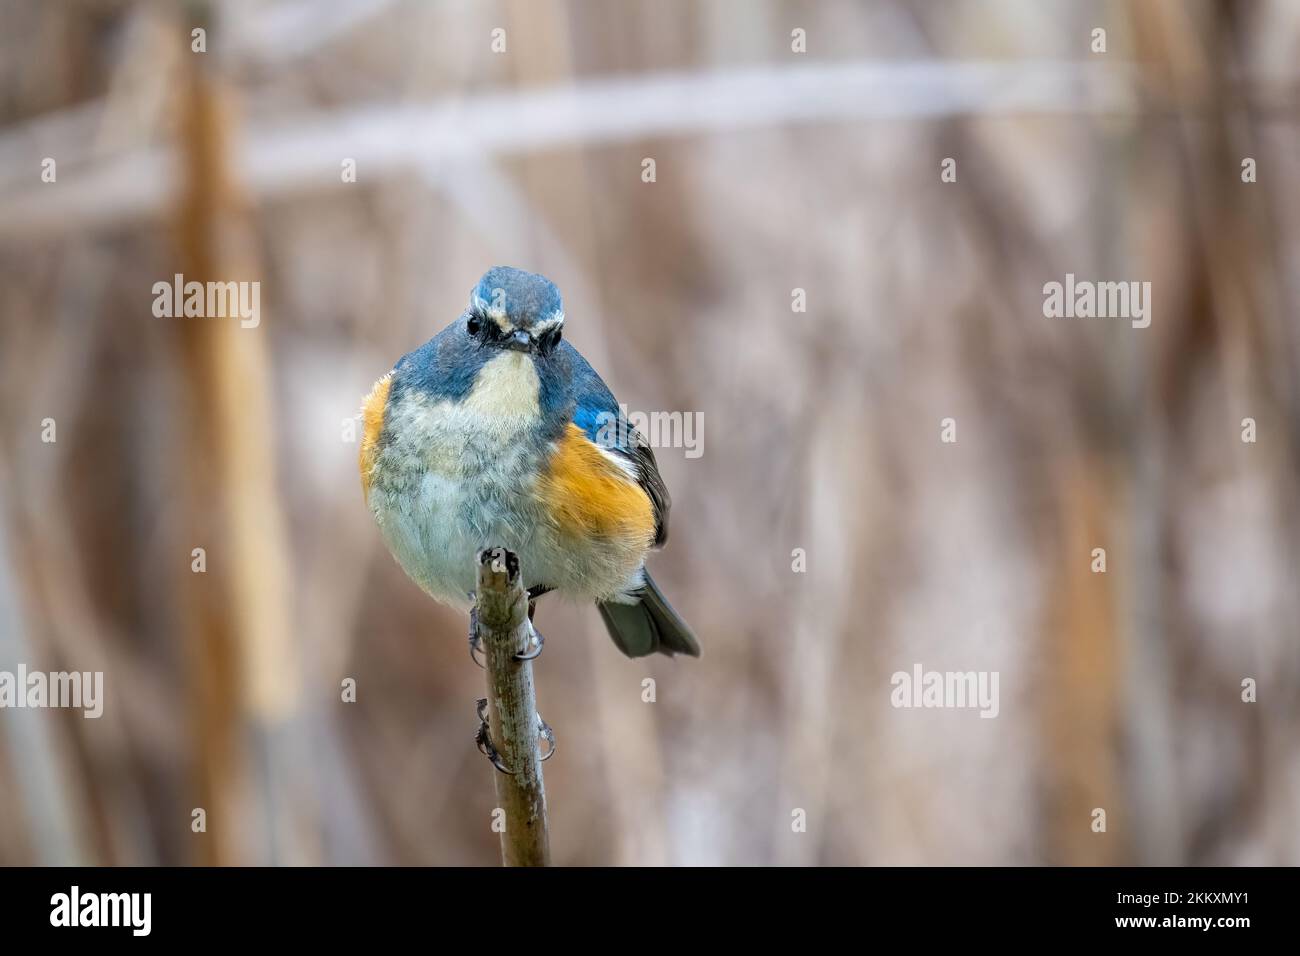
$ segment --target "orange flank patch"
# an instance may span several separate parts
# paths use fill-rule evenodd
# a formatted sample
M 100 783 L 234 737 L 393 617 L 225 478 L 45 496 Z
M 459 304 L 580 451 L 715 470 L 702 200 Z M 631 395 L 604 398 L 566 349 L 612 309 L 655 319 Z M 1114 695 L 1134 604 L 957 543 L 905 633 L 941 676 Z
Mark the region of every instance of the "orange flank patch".
M 637 550 L 645 550 L 652 544 L 654 533 L 653 508 L 649 497 L 630 476 L 607 458 L 577 425 L 569 424 L 538 484 L 538 493 L 562 534 L 578 537 L 611 539 Z
M 360 448 L 359 463 L 363 492 L 367 497 L 371 481 L 371 477 L 378 451 L 378 443 L 384 420 L 384 413 L 391 384 L 391 371 L 377 381 L 363 402 L 362 411 L 363 434 Z

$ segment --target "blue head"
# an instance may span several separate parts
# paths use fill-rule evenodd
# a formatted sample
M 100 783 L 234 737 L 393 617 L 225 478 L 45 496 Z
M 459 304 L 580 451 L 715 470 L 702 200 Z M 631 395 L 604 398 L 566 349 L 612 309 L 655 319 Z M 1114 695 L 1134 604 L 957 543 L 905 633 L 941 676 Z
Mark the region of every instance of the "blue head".
M 505 266 L 496 266 L 485 273 L 472 291 L 466 317 L 466 330 L 482 347 L 525 351 L 541 358 L 548 356 L 561 339 L 564 316 L 562 299 L 556 286 L 544 276 Z
M 493 389 L 536 389 L 539 412 L 551 424 L 561 421 L 570 405 L 573 377 L 593 374 L 579 356 L 561 341 L 564 318 L 562 300 L 556 286 L 543 276 L 508 267 L 493 267 L 482 277 L 471 293 L 467 309 L 437 336 L 406 356 L 396 365 L 390 401 L 399 399 L 409 390 L 437 399 L 463 401 L 479 381 L 484 369 L 511 370 L 509 375 L 495 374 L 490 382 Z

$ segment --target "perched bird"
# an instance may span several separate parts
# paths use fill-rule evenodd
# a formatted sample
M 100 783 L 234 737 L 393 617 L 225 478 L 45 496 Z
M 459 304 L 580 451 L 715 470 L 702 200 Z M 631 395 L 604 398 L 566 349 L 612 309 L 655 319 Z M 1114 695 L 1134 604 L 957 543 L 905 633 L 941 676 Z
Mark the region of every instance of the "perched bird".
M 494 267 L 478 281 L 465 312 L 430 341 L 401 359 L 374 387 L 364 402 L 360 468 L 364 494 L 388 547 L 409 576 L 434 599 L 465 611 L 472 607 L 476 556 L 484 548 L 500 545 L 517 553 L 530 600 L 549 592 L 596 603 L 615 645 L 630 658 L 658 653 L 699 656 L 699 643 L 644 569 L 646 554 L 666 541 L 670 500 L 649 444 L 627 422 L 610 390 L 577 350 L 561 339 L 565 320 L 560 292 L 546 277 L 507 267 Z

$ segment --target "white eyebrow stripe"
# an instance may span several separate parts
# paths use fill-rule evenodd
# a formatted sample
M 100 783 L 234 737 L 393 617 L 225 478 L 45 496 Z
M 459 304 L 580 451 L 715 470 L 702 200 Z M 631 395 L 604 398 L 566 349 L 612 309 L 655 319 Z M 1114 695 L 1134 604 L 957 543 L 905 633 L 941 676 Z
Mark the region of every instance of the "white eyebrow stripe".
M 565 317 L 563 312 L 556 312 L 551 317 L 533 324 L 532 331 L 536 334 L 540 334 L 563 325 Z
M 510 322 L 504 309 L 495 307 L 480 296 L 474 295 L 472 301 L 473 308 L 490 318 L 502 332 L 507 333 L 514 331 L 514 325 Z

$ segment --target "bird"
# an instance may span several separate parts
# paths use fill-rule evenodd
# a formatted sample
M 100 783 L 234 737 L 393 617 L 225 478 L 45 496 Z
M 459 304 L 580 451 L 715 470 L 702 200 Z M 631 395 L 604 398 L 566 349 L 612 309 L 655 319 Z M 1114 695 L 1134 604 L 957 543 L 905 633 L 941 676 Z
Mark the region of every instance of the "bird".
M 700 644 L 644 567 L 648 553 L 667 543 L 670 497 L 645 436 L 629 424 L 623 408 L 589 362 L 562 337 L 566 320 L 561 292 L 547 277 L 503 265 L 490 268 L 472 289 L 466 309 L 432 339 L 403 357 L 377 381 L 362 403 L 361 487 L 381 536 L 405 573 L 434 600 L 470 614 L 471 657 L 477 647 L 473 616 L 476 558 L 488 548 L 503 547 L 516 554 L 529 598 L 529 619 L 537 650 L 519 659 L 535 657 L 544 639 L 531 624 L 534 603 L 544 593 L 595 604 L 615 646 L 629 658 L 658 654 L 700 656 Z

